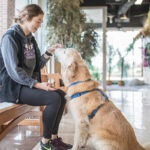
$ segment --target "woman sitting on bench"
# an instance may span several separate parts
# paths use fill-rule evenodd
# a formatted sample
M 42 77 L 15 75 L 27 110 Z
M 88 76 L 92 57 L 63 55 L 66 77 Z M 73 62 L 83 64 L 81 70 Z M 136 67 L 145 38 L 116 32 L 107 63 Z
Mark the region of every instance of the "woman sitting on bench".
M 55 50 L 56 47 L 61 47 L 61 45 L 57 44 L 53 46 L 49 49 L 41 56 L 40 51 L 34 37 L 33 37 L 32 33 L 35 33 L 41 25 L 42 21 L 43 21 L 44 13 L 40 7 L 36 4 L 32 4 L 27 6 L 19 13 L 18 18 L 15 18 L 16 24 L 9 29 L 2 37 L 0 53 L 0 85 L 2 85 L 0 92 L 0 99 L 6 102 L 11 102 L 19 104 L 26 104 L 34 106 L 46 106 L 43 115 L 43 137 L 41 141 L 41 149 L 44 150 L 50 149 L 53 150 L 66 150 L 72 148 L 72 145 L 64 143 L 57 135 L 60 122 L 64 109 L 66 101 L 64 97 L 65 93 L 62 90 L 56 89 L 49 83 L 43 82 L 45 83 L 40 83 L 41 79 L 40 78 L 40 70 L 46 63 L 49 59 L 52 54 Z

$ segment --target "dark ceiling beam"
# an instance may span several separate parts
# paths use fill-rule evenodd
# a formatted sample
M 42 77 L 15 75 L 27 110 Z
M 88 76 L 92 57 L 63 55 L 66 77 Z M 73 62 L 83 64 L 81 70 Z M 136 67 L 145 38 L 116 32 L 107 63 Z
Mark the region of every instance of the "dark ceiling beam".
M 122 3 L 122 1 L 120 0 L 121 1 L 110 0 L 106 0 L 106 5 L 121 5 Z
M 106 0 L 83 0 L 85 1 L 81 4 L 81 8 L 82 6 L 86 7 L 85 6 L 87 7 L 92 6 L 90 7 L 95 6 L 106 6 Z
M 148 13 L 149 9 L 149 5 L 145 4 L 141 6 L 139 5 L 133 5 L 129 11 L 129 12 L 131 16 L 137 16 L 140 15 L 138 16 L 145 15 Z
M 132 28 L 137 27 L 143 27 L 143 19 L 145 19 L 141 16 L 142 17 L 136 17 L 138 18 L 132 17 L 130 18 L 130 22 L 120 22 L 116 23 L 118 22 L 113 21 L 113 23 L 110 23 L 108 20 L 107 25 L 108 29 L 110 27 L 122 28 L 123 27 L 134 27 Z
M 150 4 L 150 0 L 143 0 L 142 4 Z
M 119 28 L 117 29 L 123 28 L 127 28 L 125 27 L 131 28 L 129 27 L 133 28 L 137 28 L 141 27 L 142 29 L 143 25 L 143 24 L 140 20 L 139 22 L 139 18 L 131 18 L 130 22 L 128 23 L 118 23 L 114 22 L 110 24 L 108 20 L 107 24 L 107 28 Z M 96 28 L 101 28 L 102 26 L 102 24 L 100 23 L 98 23 L 96 24 L 95 25 Z M 141 19 L 142 21 L 142 16 Z
M 81 7 L 86 7 L 103 6 L 107 6 L 107 25 L 108 29 L 110 27 L 115 27 L 119 28 L 124 27 L 143 27 L 144 20 L 146 19 L 148 11 L 150 10 L 150 0 L 143 0 L 143 3 L 140 5 L 134 5 L 135 0 L 99 0 L 84 0 L 84 3 L 81 4 Z M 123 20 L 119 17 L 122 17 L 123 14 L 126 14 L 127 18 L 128 16 L 127 20 Z M 111 22 L 110 20 L 112 16 L 113 23 L 109 23 Z M 97 24 L 98 27 L 101 24 Z

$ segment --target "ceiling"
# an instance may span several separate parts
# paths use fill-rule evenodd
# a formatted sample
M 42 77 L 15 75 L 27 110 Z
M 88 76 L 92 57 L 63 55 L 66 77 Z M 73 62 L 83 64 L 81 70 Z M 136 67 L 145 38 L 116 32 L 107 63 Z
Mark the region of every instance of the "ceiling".
M 137 0 L 84 0 L 84 3 L 80 5 L 82 6 L 80 7 L 92 7 L 90 8 L 97 6 L 107 6 L 107 27 L 110 28 L 114 27 L 115 28 L 129 27 L 132 28 L 139 27 L 143 27 L 143 25 L 146 19 L 148 11 L 149 11 L 150 7 L 150 0 L 143 0 L 142 4 L 140 5 L 135 5 L 135 1 Z

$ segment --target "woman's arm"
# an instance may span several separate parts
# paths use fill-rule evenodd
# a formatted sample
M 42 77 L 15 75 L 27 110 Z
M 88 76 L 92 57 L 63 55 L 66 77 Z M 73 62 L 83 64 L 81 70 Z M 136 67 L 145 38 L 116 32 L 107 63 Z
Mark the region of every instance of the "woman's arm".
M 47 54 L 43 54 L 41 57 L 41 53 L 36 41 L 37 40 L 34 40 L 36 45 L 35 44 L 36 48 L 35 46 L 37 54 L 37 55 L 39 62 L 40 69 L 42 69 L 48 61 L 50 57 L 48 56 L 45 55 Z
M 47 55 L 46 53 L 41 56 L 40 50 L 37 44 L 38 43 L 34 43 L 36 44 L 36 47 L 38 58 L 40 62 L 39 61 L 40 67 L 40 69 L 42 69 L 48 61 L 49 59 L 52 55 L 57 47 L 61 48 L 62 46 L 63 45 L 59 44 L 52 45 L 52 47 L 48 49 L 47 50 L 48 53 L 51 53 L 51 56 Z
M 1 47 L 2 55 L 7 72 L 10 77 L 16 82 L 22 85 L 29 86 L 31 88 L 33 87 L 36 82 L 37 84 L 37 80 L 35 80 L 29 76 L 27 74 L 21 67 L 18 67 L 18 56 L 17 58 L 18 47 L 14 39 L 9 35 L 5 35 L 2 40 Z

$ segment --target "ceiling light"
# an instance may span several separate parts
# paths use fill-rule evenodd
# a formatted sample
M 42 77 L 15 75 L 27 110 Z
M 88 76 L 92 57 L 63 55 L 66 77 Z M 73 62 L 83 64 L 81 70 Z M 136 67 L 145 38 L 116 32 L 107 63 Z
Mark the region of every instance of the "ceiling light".
M 111 25 L 113 22 L 113 17 L 115 16 L 111 15 L 107 17 L 109 17 L 109 21 Z
M 120 17 L 121 20 L 125 20 L 129 19 L 126 15 L 125 13 L 122 17 Z
M 134 4 L 137 5 L 141 5 L 143 1 L 144 0 L 136 0 Z
M 120 16 L 120 21 L 123 22 L 129 22 L 130 20 L 126 15 L 125 13 L 121 18 Z

